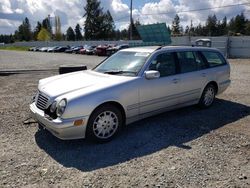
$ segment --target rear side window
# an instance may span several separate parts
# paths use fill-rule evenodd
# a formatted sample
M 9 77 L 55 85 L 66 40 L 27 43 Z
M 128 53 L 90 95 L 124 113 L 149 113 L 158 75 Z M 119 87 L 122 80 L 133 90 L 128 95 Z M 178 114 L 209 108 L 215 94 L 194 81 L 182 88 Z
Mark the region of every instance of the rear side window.
M 180 67 L 180 71 L 181 73 L 185 73 L 200 70 L 206 68 L 206 64 L 199 53 L 197 52 L 187 51 L 183 51 L 185 52 L 177 52 L 177 55 Z
M 226 64 L 226 62 L 222 56 L 217 52 L 206 51 L 202 51 L 204 52 L 200 52 L 203 54 L 207 61 L 210 67 L 214 67 Z

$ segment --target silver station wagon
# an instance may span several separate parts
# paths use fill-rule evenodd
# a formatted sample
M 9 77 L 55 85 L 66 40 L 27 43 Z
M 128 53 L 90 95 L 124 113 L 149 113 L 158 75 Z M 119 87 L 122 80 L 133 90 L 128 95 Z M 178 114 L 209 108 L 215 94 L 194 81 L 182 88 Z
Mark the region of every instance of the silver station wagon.
M 91 70 L 80 71 L 46 78 L 39 81 L 38 90 L 33 102 L 30 107 L 33 117 L 45 128 L 58 138 L 63 139 L 71 139 L 86 138 L 95 141 L 103 142 L 112 139 L 121 129 L 125 125 L 150 116 L 170 110 L 190 105 L 198 104 L 204 108 L 210 107 L 214 101 L 216 95 L 226 90 L 230 83 L 230 67 L 227 61 L 219 51 L 211 48 L 191 47 L 178 47 L 174 46 L 160 47 L 146 47 L 130 48 L 122 50 L 113 55 Z

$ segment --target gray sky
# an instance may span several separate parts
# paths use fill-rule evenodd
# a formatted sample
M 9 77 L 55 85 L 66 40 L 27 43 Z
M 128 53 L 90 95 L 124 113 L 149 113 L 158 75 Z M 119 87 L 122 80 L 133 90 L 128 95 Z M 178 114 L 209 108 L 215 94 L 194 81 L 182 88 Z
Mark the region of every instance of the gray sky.
M 190 25 L 191 19 L 194 25 L 198 25 L 200 23 L 204 24 L 208 15 L 216 14 L 217 18 L 222 19 L 225 15 L 229 18 L 243 12 L 249 20 L 250 19 L 250 0 L 175 0 L 133 0 L 134 4 L 133 11 L 134 18 L 135 20 L 139 19 L 141 23 L 145 24 L 152 23 L 157 23 L 165 22 L 170 26 L 176 13 L 180 16 L 182 26 Z M 8 34 L 13 33 L 21 23 L 24 18 L 28 17 L 31 23 L 33 29 L 36 25 L 37 21 L 41 21 L 50 14 L 52 16 L 60 16 L 62 24 L 62 32 L 65 32 L 68 27 L 72 25 L 73 29 L 78 22 L 82 27 L 85 19 L 83 17 L 84 12 L 83 7 L 86 3 L 86 0 L 0 0 L 0 34 Z M 120 29 L 127 28 L 129 21 L 129 7 L 130 0 L 101 0 L 101 6 L 106 10 L 110 10 L 111 13 L 115 21 L 116 28 Z M 218 8 L 202 11 L 193 11 L 189 12 L 189 10 L 195 10 L 205 8 L 212 8 L 215 7 L 222 7 L 224 8 Z M 223 7 L 227 5 L 235 5 L 235 6 Z M 244 3 L 249 3 L 246 5 L 239 5 Z

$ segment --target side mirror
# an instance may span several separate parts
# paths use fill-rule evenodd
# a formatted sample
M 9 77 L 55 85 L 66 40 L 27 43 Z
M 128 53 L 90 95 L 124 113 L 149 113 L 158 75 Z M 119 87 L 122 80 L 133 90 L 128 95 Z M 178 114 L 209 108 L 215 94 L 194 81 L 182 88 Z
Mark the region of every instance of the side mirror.
M 151 80 L 152 79 L 156 79 L 160 77 L 160 75 L 159 71 L 153 70 L 148 70 L 150 71 L 145 71 L 145 78 Z

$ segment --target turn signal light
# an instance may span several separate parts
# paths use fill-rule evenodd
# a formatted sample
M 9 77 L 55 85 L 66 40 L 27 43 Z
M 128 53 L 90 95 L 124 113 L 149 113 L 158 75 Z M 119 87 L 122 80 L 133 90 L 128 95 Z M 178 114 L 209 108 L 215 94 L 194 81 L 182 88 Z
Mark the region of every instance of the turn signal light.
M 78 119 L 80 120 L 75 120 L 74 122 L 74 126 L 79 126 L 83 125 L 84 121 L 83 119 Z

